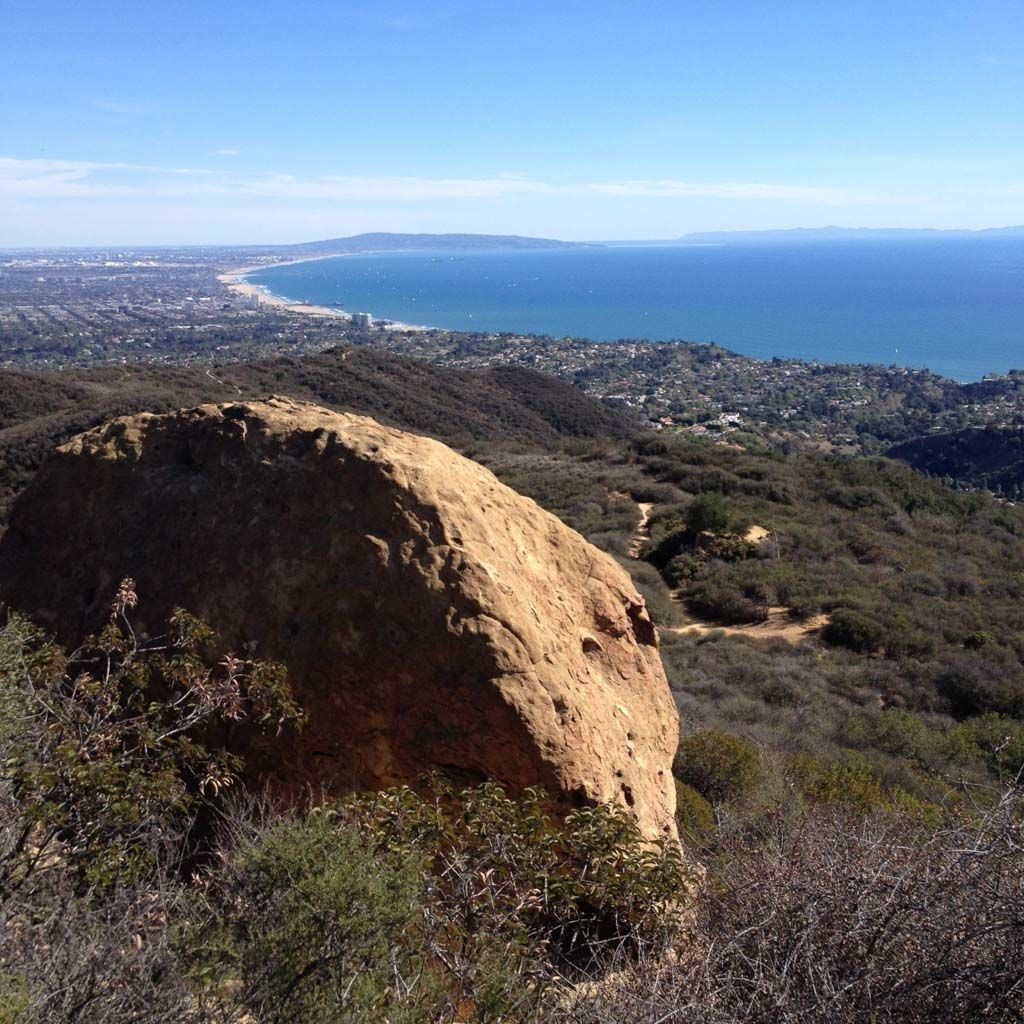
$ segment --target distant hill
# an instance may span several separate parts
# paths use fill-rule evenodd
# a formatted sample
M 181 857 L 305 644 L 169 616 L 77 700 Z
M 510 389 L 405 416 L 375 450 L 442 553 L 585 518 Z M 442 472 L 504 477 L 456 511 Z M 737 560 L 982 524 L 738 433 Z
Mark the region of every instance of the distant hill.
M 464 234 L 400 234 L 379 232 L 310 242 L 281 247 L 285 250 L 300 253 L 334 253 L 380 251 L 495 250 L 508 249 L 553 249 L 590 247 L 589 243 L 569 242 L 550 239 L 508 235 Z
M 887 239 L 900 240 L 999 236 L 1024 238 L 1024 226 L 1015 226 L 978 230 L 848 228 L 833 226 L 818 228 L 803 228 L 754 231 L 726 231 L 690 233 L 680 237 L 679 242 L 742 242 L 856 240 Z
M 1024 490 L 1024 430 L 1012 427 L 990 427 L 983 429 L 967 429 L 955 432 L 925 436 L 897 445 L 888 451 L 888 456 L 906 462 L 914 468 L 935 477 L 947 477 L 963 485 L 981 487 L 1018 498 Z
M 395 426 L 436 437 L 457 447 L 480 442 L 516 443 L 543 447 L 564 438 L 624 438 L 636 432 L 634 421 L 571 386 L 527 368 L 504 367 L 478 371 L 455 371 L 365 348 L 340 348 L 315 355 L 187 367 L 144 365 L 100 368 L 86 371 L 0 372 L 0 521 L 10 501 L 53 447 L 77 433 L 115 417 L 141 411 L 164 412 L 197 404 L 278 394 L 313 401 L 334 409 L 363 413 Z

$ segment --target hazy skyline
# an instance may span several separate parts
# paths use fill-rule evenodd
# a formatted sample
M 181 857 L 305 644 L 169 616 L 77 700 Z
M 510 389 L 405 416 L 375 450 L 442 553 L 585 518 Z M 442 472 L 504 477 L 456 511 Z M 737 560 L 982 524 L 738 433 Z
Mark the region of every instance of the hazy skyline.
M 1024 222 L 1024 6 L 1018 2 L 786 4 L 783 8 L 752 3 L 521 3 L 514 8 L 482 3 L 184 3 L 150 6 L 87 2 L 8 6 L 0 57 L 0 245 L 289 242 L 369 231 L 462 231 L 544 235 L 571 239 L 670 238 L 692 231 L 840 225 L 879 227 L 992 227 Z

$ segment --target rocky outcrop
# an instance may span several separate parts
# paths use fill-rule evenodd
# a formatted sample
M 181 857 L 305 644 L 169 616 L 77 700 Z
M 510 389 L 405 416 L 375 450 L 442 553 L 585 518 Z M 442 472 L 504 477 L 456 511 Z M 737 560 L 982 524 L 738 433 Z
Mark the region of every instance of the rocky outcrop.
M 616 800 L 631 808 L 646 835 L 673 834 L 674 789 L 670 769 L 678 732 L 676 711 L 660 661 L 655 630 L 629 577 L 612 559 L 482 467 L 435 441 L 392 429 L 368 419 L 278 397 L 259 402 L 202 406 L 173 414 L 128 416 L 79 436 L 57 450 L 16 504 L 0 548 L 0 597 L 74 642 L 101 620 L 119 579 L 134 576 L 140 596 L 136 627 L 156 632 L 173 606 L 183 605 L 213 625 L 228 644 L 285 662 L 310 721 L 296 738 L 254 742 L 249 759 L 270 779 L 290 788 L 310 784 L 338 791 L 413 782 L 435 768 L 465 782 L 494 777 L 514 788 L 543 784 L 566 806 Z

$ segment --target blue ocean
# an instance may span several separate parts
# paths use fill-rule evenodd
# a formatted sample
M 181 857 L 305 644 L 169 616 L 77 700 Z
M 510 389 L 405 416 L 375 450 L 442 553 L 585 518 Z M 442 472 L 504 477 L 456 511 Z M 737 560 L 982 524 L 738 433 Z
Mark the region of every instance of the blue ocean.
M 290 299 L 373 313 L 378 318 L 463 331 L 530 333 L 580 337 L 609 342 L 626 338 L 711 342 L 752 357 L 923 367 L 964 382 L 1024 366 L 1024 237 L 975 236 L 967 237 L 669 245 L 615 245 L 582 249 L 376 254 L 346 256 L 261 270 L 248 279 Z

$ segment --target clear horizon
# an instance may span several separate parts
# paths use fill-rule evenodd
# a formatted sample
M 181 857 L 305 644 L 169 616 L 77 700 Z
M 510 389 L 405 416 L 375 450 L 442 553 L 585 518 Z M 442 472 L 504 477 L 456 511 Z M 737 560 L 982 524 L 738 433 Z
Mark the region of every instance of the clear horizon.
M 282 247 L 328 241 L 332 238 L 344 239 L 365 234 L 429 234 L 433 235 L 464 234 L 486 237 L 503 237 L 489 232 L 451 232 L 440 230 L 433 232 L 378 232 L 370 230 L 350 236 L 334 236 L 322 238 L 307 238 L 292 242 L 176 242 L 168 243 L 121 240 L 71 244 L 53 243 L 14 245 L 0 245 L 0 251 L 63 250 L 171 248 L 235 248 Z M 887 227 L 869 228 L 860 226 L 824 225 L 814 227 L 799 225 L 791 228 L 743 229 L 726 230 L 710 229 L 692 234 L 732 234 L 739 235 L 784 232 L 849 231 L 884 232 L 938 232 L 979 234 L 989 232 L 1024 230 L 1024 225 L 1009 224 L 980 229 L 958 228 L 895 228 Z M 572 239 L 549 236 L 519 236 L 551 241 L 595 245 L 633 244 L 638 245 L 671 245 L 680 241 L 686 235 L 662 238 L 608 238 Z M 308 261 L 326 257 L 318 254 L 309 256 Z M 501 233 L 510 238 L 513 233 Z
M 1004 1 L 820 5 L 803 0 L 773 10 L 747 0 L 726 5 L 651 3 L 627 9 L 608 0 L 552 6 L 528 0 L 514 14 L 481 3 L 285 3 L 153 6 L 60 0 L 37 10 L 20 5 L 7 13 L 0 65 L 0 247 L 285 244 L 368 232 L 519 234 L 585 241 L 671 240 L 690 232 L 772 230 L 840 224 L 866 228 L 981 229 L 1024 224 L 1024 117 L 1019 99 L 1024 90 L 1024 4 Z

